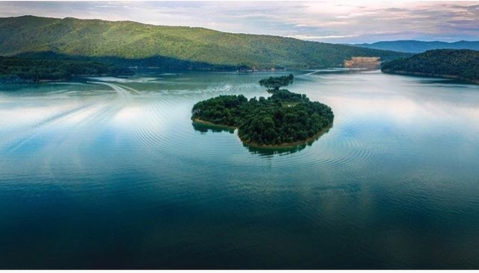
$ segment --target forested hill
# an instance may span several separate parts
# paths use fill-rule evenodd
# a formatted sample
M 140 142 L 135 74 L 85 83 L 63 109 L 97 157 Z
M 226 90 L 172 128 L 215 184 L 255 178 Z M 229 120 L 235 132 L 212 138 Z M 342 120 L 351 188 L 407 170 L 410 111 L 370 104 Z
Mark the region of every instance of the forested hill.
M 462 41 L 454 42 L 428 41 L 404 40 L 397 41 L 383 41 L 370 44 L 357 44 L 356 46 L 375 49 L 388 50 L 396 51 L 400 52 L 417 53 L 422 53 L 429 50 L 440 49 L 464 49 L 479 50 L 479 41 Z
M 175 66 L 179 62 L 181 67 L 210 69 L 215 66 L 230 68 L 244 67 L 269 68 L 275 67 L 296 68 L 306 68 L 342 66 L 343 61 L 354 56 L 378 56 L 384 61 L 406 56 L 402 53 L 362 48 L 351 46 L 304 41 L 296 39 L 273 36 L 226 33 L 202 28 L 159 26 L 149 25 L 128 21 L 117 22 L 97 20 L 83 20 L 71 18 L 59 19 L 28 16 L 21 17 L 0 18 L 0 55 L 9 56 L 20 54 L 24 56 L 57 57 L 82 57 L 129 62 L 133 64 L 142 64 L 141 60 L 146 60 L 148 66 L 164 66 L 165 62 L 170 64 L 166 68 Z
M 433 76 L 437 77 L 454 78 L 474 83 L 479 84 L 479 51 L 467 50 L 456 50 L 444 49 L 442 50 L 433 50 L 420 54 L 415 55 L 409 58 L 396 60 L 385 63 L 382 68 L 383 72 L 388 73 L 412 75 Z

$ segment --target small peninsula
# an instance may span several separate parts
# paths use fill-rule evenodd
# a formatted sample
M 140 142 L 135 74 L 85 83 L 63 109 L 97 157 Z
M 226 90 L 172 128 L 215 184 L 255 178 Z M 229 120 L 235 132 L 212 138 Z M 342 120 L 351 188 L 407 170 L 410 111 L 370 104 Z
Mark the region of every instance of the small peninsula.
M 132 75 L 133 73 L 130 69 L 115 65 L 89 61 L 63 60 L 47 60 L 13 57 L 0 57 L 0 83 L 35 83 L 47 81 L 63 81 L 68 80 L 75 76 L 109 76 Z
M 443 78 L 456 79 L 476 84 L 479 84 L 479 51 L 469 50 L 462 50 L 442 49 L 440 50 L 432 50 L 404 59 L 400 59 L 388 62 L 383 65 L 381 70 L 385 73 L 394 74 L 439 77 Z
M 308 141 L 331 127 L 334 119 L 334 115 L 330 107 L 319 102 L 310 101 L 306 95 L 293 93 L 288 90 L 278 88 L 290 84 L 293 80 L 293 75 L 278 77 L 273 77 L 260 81 L 261 85 L 269 87 L 268 92 L 272 94 L 269 98 L 260 97 L 248 99 L 242 95 L 223 95 L 196 103 L 192 110 L 192 121 L 197 122 L 218 125 L 233 128 L 238 128 L 238 136 L 245 144 L 262 147 L 275 147 L 293 145 Z

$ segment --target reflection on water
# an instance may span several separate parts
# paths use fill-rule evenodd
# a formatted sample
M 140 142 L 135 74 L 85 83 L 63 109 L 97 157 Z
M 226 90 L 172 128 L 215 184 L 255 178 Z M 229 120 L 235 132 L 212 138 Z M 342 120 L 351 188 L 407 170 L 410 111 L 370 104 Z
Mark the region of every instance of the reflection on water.
M 196 102 L 222 94 L 243 94 L 248 98 L 268 95 L 256 82 L 271 74 L 201 73 L 164 74 L 153 72 L 129 78 L 94 78 L 71 83 L 56 83 L 36 85 L 0 85 L 0 268 L 478 268 L 479 244 L 479 170 L 476 165 L 479 160 L 479 87 L 445 80 L 386 75 L 376 72 L 347 73 L 295 72 L 296 79 L 290 89 L 331 106 L 335 114 L 334 128 L 312 143 L 278 151 L 245 147 L 233 131 L 217 133 L 220 129 L 191 124 L 191 108 Z
M 314 137 L 304 143 L 289 145 L 285 146 L 271 147 L 259 147 L 250 145 L 243 143 L 243 146 L 247 149 L 253 154 L 258 154 L 264 156 L 269 156 L 277 154 L 289 154 L 301 151 L 308 146 L 310 146 L 323 135 L 327 133 L 332 126 L 326 130 L 318 134 Z M 194 130 L 205 134 L 205 133 L 209 132 L 216 133 L 226 132 L 232 134 L 234 134 L 235 131 L 236 130 L 228 127 L 210 124 L 201 123 L 193 122 L 192 125 Z
M 242 145 L 249 150 L 252 154 L 258 154 L 264 156 L 271 156 L 276 154 L 281 155 L 286 154 L 290 154 L 298 152 L 304 149 L 308 146 L 312 145 L 312 143 L 309 143 L 305 144 L 301 144 L 290 147 L 282 147 L 266 148 L 256 147 L 245 144 Z
M 293 153 L 298 152 L 313 144 L 316 141 L 329 132 L 334 125 L 331 125 L 321 131 L 311 138 L 307 140 L 302 143 L 287 145 L 280 146 L 276 147 L 262 147 L 254 146 L 243 143 L 243 146 L 247 148 L 251 153 L 265 156 L 269 156 L 277 154 L 280 155 L 285 154 L 289 154 Z
M 199 132 L 205 133 L 208 132 L 218 133 L 225 132 L 232 134 L 236 131 L 234 129 L 222 126 L 218 126 L 207 124 L 193 122 L 192 125 L 194 129 L 195 130 Z

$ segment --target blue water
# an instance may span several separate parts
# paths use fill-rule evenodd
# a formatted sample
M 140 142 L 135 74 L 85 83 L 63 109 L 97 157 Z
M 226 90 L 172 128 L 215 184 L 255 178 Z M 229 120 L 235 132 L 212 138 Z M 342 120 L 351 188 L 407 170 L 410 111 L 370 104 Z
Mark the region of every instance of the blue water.
M 348 73 L 295 72 L 295 82 L 289 89 L 330 105 L 335 113 L 334 127 L 315 142 L 292 149 L 273 151 L 244 147 L 235 132 L 191 125 L 190 111 L 195 102 L 222 94 L 243 94 L 248 97 L 268 95 L 256 82 L 270 74 L 202 73 L 161 74 L 152 72 L 125 79 L 113 78 L 79 79 L 75 82 L 32 85 L 0 85 L 0 268 L 340 268 L 479 268 L 479 87 L 445 80 L 386 75 L 376 72 Z

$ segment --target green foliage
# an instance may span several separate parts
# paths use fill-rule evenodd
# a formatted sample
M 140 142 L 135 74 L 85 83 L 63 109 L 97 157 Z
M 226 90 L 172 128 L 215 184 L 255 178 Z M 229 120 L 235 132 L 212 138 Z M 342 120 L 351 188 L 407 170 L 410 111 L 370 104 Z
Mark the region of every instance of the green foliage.
M 148 65 L 162 67 L 164 59 L 190 62 L 230 68 L 234 67 L 239 68 L 247 67 L 254 68 L 310 68 L 342 66 L 344 60 L 349 59 L 354 56 L 377 56 L 384 60 L 407 56 L 401 53 L 363 48 L 352 46 L 313 42 L 274 36 L 225 33 L 202 28 L 159 26 L 147 25 L 128 21 L 116 22 L 97 20 L 82 20 L 71 18 L 59 19 L 24 16 L 11 18 L 0 18 L 0 55 L 12 55 L 43 52 L 51 52 L 63 56 L 79 56 L 93 58 L 107 57 L 118 58 L 136 65 L 138 60 L 149 59 L 156 61 Z M 196 69 L 212 69 L 205 65 L 192 67 Z
M 270 93 L 274 94 L 271 96 L 271 100 L 275 101 L 291 103 L 296 103 L 304 101 L 308 100 L 307 99 L 306 95 L 302 94 L 299 94 L 291 92 L 290 91 L 285 89 L 280 89 L 282 90 L 275 90 L 271 92 Z
M 254 99 L 249 100 L 249 108 L 239 126 L 238 135 L 244 142 L 253 143 L 260 145 L 277 145 L 304 141 L 312 137 L 332 124 L 334 117 L 331 108 L 318 102 L 311 102 L 305 96 L 302 101 L 296 104 L 282 103 L 277 103 L 283 101 L 270 98 L 262 101 Z
M 304 95 L 296 94 L 284 89 L 275 91 L 271 97 L 267 98 L 261 97 L 248 100 L 242 95 L 236 96 L 220 96 L 196 103 L 192 110 L 192 119 L 210 122 L 221 125 L 237 127 L 240 139 L 246 143 L 251 143 L 259 145 L 279 145 L 304 141 L 312 137 L 326 128 L 332 125 L 334 119 L 334 115 L 330 107 L 318 102 L 312 102 Z
M 445 49 L 443 50 L 433 50 L 420 54 L 418 54 L 406 59 L 400 59 L 385 63 L 382 68 L 382 71 L 386 73 L 392 73 L 418 75 L 435 76 L 461 79 L 467 81 L 479 83 L 479 51 L 467 50 L 457 50 Z
M 205 121 L 211 122 L 216 124 L 230 126 L 238 126 L 241 121 L 241 116 L 245 115 L 243 112 L 245 104 L 249 101 L 242 95 L 236 96 L 226 95 L 223 95 L 204 101 L 199 102 L 195 104 L 192 110 L 193 115 L 193 119 L 199 119 Z
M 272 77 L 266 78 L 268 79 L 263 79 L 259 81 L 259 84 L 268 88 L 268 89 L 277 90 L 281 87 L 287 86 L 293 82 L 294 78 L 295 77 L 291 74 L 287 75 L 289 76 Z
M 5 82 L 19 83 L 22 82 L 36 82 L 44 80 L 65 80 L 71 78 L 72 76 L 113 75 L 131 75 L 133 72 L 128 69 L 109 64 L 104 64 L 95 62 L 75 61 L 49 60 L 38 60 L 25 58 L 7 57 L 0 57 L 0 81 Z

